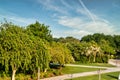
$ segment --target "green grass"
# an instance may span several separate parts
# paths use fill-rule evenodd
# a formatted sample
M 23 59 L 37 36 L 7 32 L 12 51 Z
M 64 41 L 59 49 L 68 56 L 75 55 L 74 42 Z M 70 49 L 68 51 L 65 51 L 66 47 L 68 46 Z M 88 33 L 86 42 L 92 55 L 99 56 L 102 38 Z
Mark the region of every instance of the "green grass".
M 11 78 L 9 77 L 0 77 L 0 80 L 11 80 Z
M 70 74 L 75 73 L 86 72 L 100 70 L 97 68 L 91 68 L 79 67 L 75 67 L 67 66 L 63 68 L 62 71 L 63 74 Z
M 107 67 L 115 67 L 115 66 L 105 63 L 84 63 L 76 62 L 73 64 L 82 65 L 90 66 L 94 66 Z
M 31 80 L 31 76 L 30 75 L 26 75 L 21 73 L 20 74 L 16 74 L 15 76 L 15 80 Z M 11 76 L 3 76 L 5 77 L 0 77 L 0 80 L 11 80 Z
M 101 74 L 101 80 L 118 80 L 118 76 L 120 72 L 113 72 L 115 73 L 111 73 Z M 93 75 L 95 76 L 89 76 L 76 78 L 72 79 L 67 79 L 70 80 L 98 80 L 99 76 L 97 75 Z

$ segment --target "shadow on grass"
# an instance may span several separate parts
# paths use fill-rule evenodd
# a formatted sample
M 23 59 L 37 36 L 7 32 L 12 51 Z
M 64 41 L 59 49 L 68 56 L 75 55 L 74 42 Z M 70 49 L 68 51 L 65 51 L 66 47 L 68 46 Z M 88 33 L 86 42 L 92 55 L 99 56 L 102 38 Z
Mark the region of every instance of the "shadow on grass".
M 111 75 L 106 75 L 108 76 L 115 79 L 118 79 L 118 77 Z

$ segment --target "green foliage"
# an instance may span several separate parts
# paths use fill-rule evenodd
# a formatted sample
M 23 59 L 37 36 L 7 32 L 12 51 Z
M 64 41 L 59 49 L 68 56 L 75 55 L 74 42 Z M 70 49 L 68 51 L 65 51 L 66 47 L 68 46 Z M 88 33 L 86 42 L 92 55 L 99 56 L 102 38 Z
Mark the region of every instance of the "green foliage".
M 114 39 L 116 46 L 116 51 L 119 52 L 120 52 L 120 35 L 116 35 L 115 34 Z
M 100 44 L 100 41 L 103 40 L 108 41 L 110 46 L 112 47 L 116 47 L 115 41 L 113 40 L 115 40 L 114 36 L 108 35 L 106 35 L 102 33 L 96 33 L 92 35 L 89 35 L 82 37 L 81 41 L 86 41 L 87 42 L 94 41 L 99 44 Z
M 116 55 L 119 60 L 120 58 L 120 35 L 114 35 L 114 41 L 116 45 Z
M 2 28 L 6 28 L 1 31 L 0 36 L 1 36 L 0 39 L 1 49 L 0 47 L 2 60 L 2 65 L 6 65 L 5 66 L 6 71 L 8 71 L 8 66 L 11 66 L 12 70 L 16 69 L 15 70 L 22 66 L 22 64 L 23 64 L 25 65 L 31 63 L 29 62 L 31 58 L 29 50 L 30 50 L 30 47 L 29 46 L 31 45 L 27 44 L 31 42 L 30 41 L 28 35 L 27 35 L 24 33 L 22 28 L 16 26 L 9 24 L 11 25 L 8 25 L 7 28 L 4 27 Z M 27 63 L 23 63 L 24 62 L 25 62 Z
M 108 54 L 106 55 L 111 56 L 115 54 L 115 49 L 108 44 L 110 43 L 104 40 L 101 40 L 100 42 L 100 46 L 104 54 Z M 108 57 L 111 58 L 113 57 Z
M 118 49 L 120 39 L 119 36 L 115 35 L 113 36 L 109 35 L 105 35 L 102 33 L 101 35 L 100 33 L 96 33 L 92 35 L 88 35 L 82 38 L 81 40 L 84 41 L 88 42 L 93 41 L 94 41 L 99 45 L 102 50 L 103 53 L 109 55 L 110 57 L 108 58 L 115 58 L 113 57 L 117 55 L 114 55 L 119 52 L 119 47 Z
M 63 37 L 60 38 L 55 40 L 56 39 L 54 39 L 56 42 L 67 43 L 79 43 L 81 41 L 75 38 L 71 37 L 61 38 Z
M 56 70 L 52 73 L 57 76 L 62 74 L 60 70 Z
M 97 62 L 96 59 L 99 55 L 100 58 L 103 54 L 100 48 L 97 44 L 98 43 L 96 43 L 93 41 L 89 42 L 82 42 L 78 44 L 73 43 L 75 44 L 69 44 L 68 46 L 72 53 L 72 54 L 76 61 L 79 61 L 83 63 L 86 63 L 91 62 L 89 63 L 93 62 Z
M 43 25 L 45 24 L 40 24 L 40 23 L 36 21 L 36 23 L 35 24 L 31 24 L 28 26 L 27 27 L 27 32 L 29 35 L 33 35 L 38 37 L 42 39 L 44 39 L 50 42 L 51 40 L 52 42 L 52 35 L 49 33 L 51 32 L 48 28 L 50 27 L 48 26 Z
M 54 42 L 53 42 L 50 48 L 51 60 L 52 61 L 55 63 L 65 64 L 66 63 L 74 62 L 74 60 L 71 54 L 70 55 L 70 51 L 64 44 L 57 42 L 58 43 Z
M 47 43 L 44 39 L 40 39 L 42 38 L 36 36 L 30 35 L 27 34 L 25 29 L 18 26 L 16 26 L 12 24 L 8 23 L 5 23 L 1 25 L 0 40 L 0 59 L 1 57 L 0 63 L 5 67 L 5 71 L 6 73 L 10 71 L 10 70 L 14 71 L 15 69 L 15 71 L 19 69 L 19 68 L 25 72 L 27 70 L 32 70 L 30 71 L 35 72 L 38 67 L 42 68 L 39 70 L 43 71 L 47 68 L 48 68 L 49 61 L 50 57 L 46 47 L 46 43 Z
M 114 57 L 116 53 L 115 50 L 116 52 L 116 48 L 119 53 L 119 49 L 118 49 L 115 47 L 119 45 L 120 44 L 116 45 L 116 44 L 114 40 L 115 40 L 114 36 L 108 35 L 104 35 L 103 33 L 99 34 L 101 33 L 94 33 L 96 34 L 84 36 L 81 40 L 80 42 L 79 40 L 72 37 L 68 37 L 64 38 L 54 39 L 56 42 L 60 42 L 65 44 L 71 52 L 72 55 L 76 61 L 79 61 L 83 63 L 86 63 L 91 62 L 89 63 L 98 62 L 104 62 L 106 63 L 109 58 L 116 58 Z M 119 42 L 119 38 L 117 36 L 116 42 L 118 43 L 119 43 L 118 40 Z

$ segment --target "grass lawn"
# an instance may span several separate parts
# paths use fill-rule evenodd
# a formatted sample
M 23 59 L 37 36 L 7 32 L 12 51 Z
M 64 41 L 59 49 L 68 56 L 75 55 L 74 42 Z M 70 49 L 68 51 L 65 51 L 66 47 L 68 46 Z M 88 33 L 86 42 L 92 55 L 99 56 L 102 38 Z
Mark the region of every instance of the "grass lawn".
M 67 66 L 63 68 L 62 71 L 63 74 L 70 74 L 75 73 L 86 72 L 99 70 L 99 68 L 91 68 L 79 67 L 75 67 Z
M 115 73 L 111 73 L 101 74 L 101 80 L 118 80 L 118 76 L 120 72 L 113 72 Z M 93 75 L 95 76 L 89 76 L 76 78 L 72 79 L 67 79 L 70 80 L 98 80 L 99 76 L 97 75 Z
M 107 67 L 115 67 L 115 66 L 105 63 L 84 63 L 76 62 L 73 64 L 82 65 L 90 66 L 94 66 Z

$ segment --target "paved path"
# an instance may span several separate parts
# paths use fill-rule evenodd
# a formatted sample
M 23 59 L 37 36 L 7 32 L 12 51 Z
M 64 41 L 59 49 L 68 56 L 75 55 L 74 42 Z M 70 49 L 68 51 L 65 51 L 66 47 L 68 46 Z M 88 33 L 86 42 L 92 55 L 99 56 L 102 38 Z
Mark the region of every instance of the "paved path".
M 111 59 L 107 62 L 110 64 L 115 66 L 120 67 L 120 59 Z
M 74 78 L 78 77 L 87 76 L 94 75 L 98 74 L 99 71 L 92 71 L 90 72 L 84 72 L 80 73 L 68 74 L 63 75 L 59 76 L 53 77 L 42 79 L 39 80 L 61 80 Z M 74 65 L 68 64 L 65 66 L 72 66 L 83 67 L 96 68 L 106 68 L 106 70 L 100 70 L 100 73 L 104 73 L 115 72 L 120 71 L 120 67 L 111 67 L 113 68 L 109 67 L 104 67 L 92 66 L 88 66 L 78 65 Z

